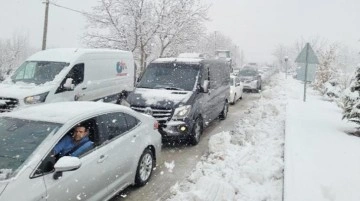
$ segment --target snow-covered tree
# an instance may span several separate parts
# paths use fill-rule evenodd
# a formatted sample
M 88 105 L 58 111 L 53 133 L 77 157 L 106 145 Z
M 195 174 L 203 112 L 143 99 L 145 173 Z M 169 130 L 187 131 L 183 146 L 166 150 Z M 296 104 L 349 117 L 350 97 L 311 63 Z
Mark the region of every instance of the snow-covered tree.
M 34 52 L 35 51 L 30 48 L 28 41 L 28 37 L 27 36 L 19 35 L 15 34 L 11 39 L 8 39 L 0 40 L 0 80 L 4 79 L 6 77 L 25 60 L 30 54 Z
M 345 118 L 349 120 L 357 123 L 360 124 L 360 65 L 359 65 L 355 73 L 355 75 L 352 82 L 351 81 L 350 87 L 345 90 L 344 94 L 345 94 L 343 99 L 343 118 Z
M 147 61 L 165 54 L 173 54 L 171 52 L 177 49 L 180 45 L 185 46 L 190 45 L 203 34 L 202 22 L 206 19 L 207 7 L 201 3 L 201 0 L 107 0 L 101 0 L 99 5 L 93 9 L 93 13 L 88 15 L 88 31 L 85 36 L 85 42 L 92 47 L 104 47 L 129 50 L 133 52 L 142 70 L 145 66 Z
M 319 63 L 317 67 L 317 70 L 314 84 L 313 85 L 315 89 L 322 91 L 324 87 L 324 84 L 331 80 L 334 82 L 338 82 L 337 81 L 336 73 L 340 73 L 336 65 L 337 53 L 338 45 L 336 44 L 331 44 L 328 48 L 318 49 L 317 53 L 318 55 Z
M 175 56 L 179 53 L 181 53 L 176 51 L 183 51 L 184 47 L 188 49 L 193 49 L 197 42 L 201 37 L 205 35 L 205 30 L 204 23 L 207 19 L 207 15 L 208 7 L 199 0 L 162 0 L 162 2 L 159 11 L 157 12 L 161 19 L 160 21 L 161 23 L 157 36 L 160 46 L 160 50 L 159 57 L 168 56 Z

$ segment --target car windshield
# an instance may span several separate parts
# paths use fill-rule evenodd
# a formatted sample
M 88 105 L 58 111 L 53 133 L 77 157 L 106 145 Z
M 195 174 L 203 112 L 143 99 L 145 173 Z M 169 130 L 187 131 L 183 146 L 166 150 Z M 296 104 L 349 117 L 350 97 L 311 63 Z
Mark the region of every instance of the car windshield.
M 257 72 L 255 70 L 251 69 L 242 69 L 239 73 L 240 76 L 256 76 L 257 74 Z
M 5 180 L 15 175 L 16 171 L 21 167 L 24 162 L 30 155 L 49 134 L 56 131 L 61 125 L 60 124 L 45 122 L 37 121 L 25 120 L 14 118 L 4 117 L 0 117 L 0 181 Z
M 137 87 L 140 88 L 145 88 L 160 89 L 162 88 L 170 90 L 180 90 L 191 91 L 193 90 L 199 74 L 199 65 L 197 64 L 168 63 L 153 63 L 148 66 Z
M 47 82 L 54 80 L 55 76 L 60 73 L 61 70 L 65 67 L 69 65 L 69 63 L 61 62 L 38 61 L 37 61 L 25 61 L 19 68 L 10 79 L 14 82 L 20 81 L 29 83 L 33 83 L 37 85 L 46 83 Z

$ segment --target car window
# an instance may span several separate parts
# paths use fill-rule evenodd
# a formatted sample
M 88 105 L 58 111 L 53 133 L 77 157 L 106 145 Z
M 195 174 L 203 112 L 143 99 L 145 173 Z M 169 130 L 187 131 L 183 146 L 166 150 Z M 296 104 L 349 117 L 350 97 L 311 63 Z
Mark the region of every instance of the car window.
M 67 78 L 72 78 L 74 86 L 76 86 L 83 82 L 84 78 L 84 73 L 85 69 L 84 67 L 84 63 L 80 63 L 80 64 L 75 65 L 69 72 L 64 79 L 58 88 L 56 92 L 56 93 L 60 93 L 68 90 L 63 87 L 63 86 L 65 83 Z
M 119 136 L 129 130 L 127 124 L 127 122 L 123 113 L 112 113 L 104 115 L 105 119 L 104 120 L 105 130 L 106 130 L 108 135 L 107 138 L 109 140 L 113 139 L 115 137 Z
M 65 155 L 77 157 L 81 158 L 93 150 L 97 146 L 101 145 L 105 141 L 101 139 L 101 135 L 99 127 L 100 121 L 99 117 L 95 117 L 78 123 L 73 126 L 51 149 L 51 150 L 43 160 L 35 172 L 34 177 L 42 175 L 54 171 L 54 165 L 58 159 Z M 71 146 L 71 140 L 73 140 L 76 128 L 80 126 L 84 127 L 87 133 L 83 138 L 85 140 L 81 140 L 73 146 Z
M 128 130 L 130 130 L 137 126 L 140 122 L 139 120 L 132 116 L 128 114 L 125 114 L 124 112 L 124 116 L 125 116 L 128 128 Z

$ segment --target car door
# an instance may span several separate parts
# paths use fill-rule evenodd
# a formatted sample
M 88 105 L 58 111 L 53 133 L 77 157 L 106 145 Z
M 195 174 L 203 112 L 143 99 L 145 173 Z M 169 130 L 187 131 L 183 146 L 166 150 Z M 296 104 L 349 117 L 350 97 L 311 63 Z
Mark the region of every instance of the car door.
M 61 177 L 57 179 L 54 179 L 54 173 L 49 173 L 43 176 L 46 186 L 47 190 L 47 194 L 48 200 L 56 201 L 57 200 L 84 200 L 82 199 L 91 200 L 103 200 L 108 193 L 107 186 L 108 182 L 107 173 L 107 167 L 105 162 L 107 158 L 106 155 L 108 147 L 105 145 L 97 142 L 93 142 L 98 146 L 79 157 L 81 164 L 81 168 L 71 171 L 63 172 Z M 103 130 L 96 128 L 92 128 L 89 135 L 102 135 Z M 93 118 L 86 121 L 94 121 L 93 126 L 100 124 L 100 118 Z
M 211 87 L 211 85 L 209 82 L 208 91 L 207 93 L 200 93 L 200 97 L 199 101 L 198 101 L 202 116 L 203 116 L 204 122 L 206 124 L 210 123 L 212 117 L 212 115 L 213 117 L 211 108 L 214 106 L 214 102 L 212 99 L 212 93 L 213 91 Z M 209 64 L 204 64 L 202 75 L 201 84 L 203 84 L 205 80 L 209 80 Z
M 86 91 L 86 86 L 84 83 L 84 77 L 85 67 L 84 63 L 80 63 L 73 66 L 73 67 L 68 73 L 63 80 L 58 88 L 57 88 L 53 102 L 64 101 L 73 101 L 84 100 L 85 93 Z M 68 78 L 72 78 L 72 84 L 74 84 L 74 89 L 68 89 L 63 86 Z
M 236 92 L 236 100 L 240 98 L 242 96 L 242 92 L 243 88 L 242 84 L 239 78 L 237 76 L 235 79 L 235 84 L 236 88 L 235 86 Z
M 136 169 L 136 165 L 142 152 L 141 142 L 139 140 L 139 133 L 136 132 L 136 128 L 140 122 L 140 121 L 133 117 L 125 113 L 119 112 L 111 113 L 102 116 L 104 122 L 103 124 L 107 134 L 107 148 L 104 155 L 108 158 L 104 165 L 106 165 L 108 186 L 110 194 L 114 193 L 118 191 L 118 189 L 122 188 L 133 183 L 135 176 Z
M 221 77 L 223 73 L 223 69 L 220 69 L 225 66 L 222 66 L 217 63 L 215 63 L 210 65 L 209 71 L 210 87 L 210 103 L 211 107 L 207 109 L 211 111 L 211 121 L 219 116 L 224 107 L 225 101 L 228 97 L 225 97 L 226 93 L 223 93 L 226 89 L 229 94 L 229 79 L 227 82 L 228 88 L 224 89 Z

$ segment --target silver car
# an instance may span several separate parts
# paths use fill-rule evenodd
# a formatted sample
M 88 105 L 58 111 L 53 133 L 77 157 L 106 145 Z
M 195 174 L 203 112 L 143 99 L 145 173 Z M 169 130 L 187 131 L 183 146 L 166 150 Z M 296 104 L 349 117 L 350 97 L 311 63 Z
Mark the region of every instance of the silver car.
M 244 91 L 255 91 L 257 92 L 261 90 L 262 86 L 262 80 L 261 76 L 256 68 L 247 66 L 245 66 L 239 71 L 238 75 L 237 75 L 243 83 L 244 85 L 243 87 Z
M 150 178 L 161 150 L 161 136 L 158 131 L 158 123 L 153 117 L 138 113 L 126 107 L 109 103 L 87 102 L 62 102 L 35 106 L 16 111 L 0 114 L 0 200 L 4 201 L 63 200 L 107 200 L 126 187 L 133 184 L 140 186 L 145 185 Z M 80 123 L 87 126 L 89 132 L 88 137 L 93 143 L 93 147 L 77 157 L 71 156 L 57 157 L 53 155 L 54 148 L 63 137 L 70 135 L 74 127 Z

